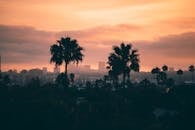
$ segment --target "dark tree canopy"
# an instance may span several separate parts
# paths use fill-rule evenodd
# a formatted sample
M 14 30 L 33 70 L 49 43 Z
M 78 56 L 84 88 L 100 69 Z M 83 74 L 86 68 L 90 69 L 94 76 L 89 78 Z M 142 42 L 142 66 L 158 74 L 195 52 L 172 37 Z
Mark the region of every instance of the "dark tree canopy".
M 188 69 L 192 74 L 192 82 L 194 79 L 194 73 L 195 69 L 194 65 L 190 65 Z
M 179 69 L 177 72 L 177 75 L 183 75 L 183 70 Z
M 156 74 L 160 72 L 160 68 L 156 67 L 157 68 L 153 68 L 151 72 L 152 74 Z

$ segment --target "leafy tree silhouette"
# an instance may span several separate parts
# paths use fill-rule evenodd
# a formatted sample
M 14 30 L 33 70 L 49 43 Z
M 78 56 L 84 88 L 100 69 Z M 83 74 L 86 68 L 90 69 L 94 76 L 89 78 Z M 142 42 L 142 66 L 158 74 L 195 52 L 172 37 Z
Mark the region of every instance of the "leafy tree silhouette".
M 192 76 L 192 82 L 194 79 L 194 75 L 195 67 L 192 65 L 190 65 L 188 70 L 191 72 Z
M 58 83 L 56 84 L 60 86 L 58 87 L 65 86 L 67 87 L 69 84 L 69 80 L 66 74 L 64 73 L 60 73 L 57 77 L 55 82 Z
M 8 85 L 11 81 L 11 80 L 9 75 L 5 75 L 3 78 L 3 83 L 4 85 Z
M 120 43 L 122 44 L 119 46 L 114 46 L 113 49 L 114 53 L 113 51 L 108 58 L 108 62 L 109 66 L 108 65 L 109 73 L 113 76 L 117 76 L 114 78 L 118 79 L 116 78 L 121 74 L 123 74 L 123 84 L 125 84 L 126 80 L 126 76 L 128 76 L 130 80 L 130 74 L 131 70 L 138 71 L 139 71 L 139 54 L 137 54 L 138 51 L 134 49 L 132 49 L 132 45 L 130 44 L 125 45 L 124 43 Z
M 70 73 L 69 77 L 70 75 L 70 80 L 72 84 L 74 83 L 74 79 L 75 77 L 74 73 Z
M 165 85 L 167 80 L 167 76 L 165 72 L 161 71 L 160 71 L 158 75 L 158 84 L 161 85 Z
M 57 43 L 52 45 L 50 48 L 51 56 L 50 62 L 52 63 L 53 61 L 55 64 L 56 65 L 61 65 L 64 61 L 65 65 L 65 74 L 67 78 L 67 67 L 70 62 L 76 63 L 74 62 L 78 63 L 77 64 L 84 59 L 83 58 L 84 55 L 82 54 L 83 48 L 79 46 L 78 42 L 76 41 L 78 40 L 72 39 L 69 37 L 63 37 L 59 40 L 57 40 Z
M 109 79 L 109 76 L 108 75 L 104 75 L 103 77 L 104 85 L 106 84 Z

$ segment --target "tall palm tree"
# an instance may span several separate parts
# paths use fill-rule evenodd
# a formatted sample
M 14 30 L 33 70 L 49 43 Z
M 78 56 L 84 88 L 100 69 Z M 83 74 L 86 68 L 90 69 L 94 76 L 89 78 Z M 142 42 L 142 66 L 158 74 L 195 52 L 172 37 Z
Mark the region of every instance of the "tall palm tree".
M 178 77 L 179 75 L 179 79 L 181 82 L 181 75 L 183 75 L 183 70 L 179 69 L 177 72 Z
M 70 62 L 76 63 L 74 62 L 78 63 L 77 64 L 84 59 L 83 58 L 84 55 L 82 54 L 83 48 L 79 46 L 78 42 L 76 41 L 78 40 L 72 39 L 69 37 L 63 37 L 59 40 L 57 40 L 57 43 L 52 45 L 50 48 L 51 56 L 50 63 L 54 62 L 56 66 L 58 65 L 62 65 L 64 61 L 65 67 L 65 74 L 67 77 L 67 67 Z
M 131 70 L 138 71 L 139 71 L 139 54 L 137 54 L 137 50 L 132 49 L 132 45 L 130 44 L 125 45 L 124 43 L 120 43 L 122 44 L 119 46 L 114 46 L 113 49 L 114 53 L 113 51 L 108 58 L 109 69 L 112 73 L 116 73 L 118 75 L 123 74 L 123 83 L 125 83 L 126 79 L 126 75 L 127 77 L 127 74 L 130 79 L 130 74 Z
M 192 82 L 194 79 L 194 75 L 195 67 L 192 65 L 189 66 L 189 71 L 191 72 L 192 76 Z

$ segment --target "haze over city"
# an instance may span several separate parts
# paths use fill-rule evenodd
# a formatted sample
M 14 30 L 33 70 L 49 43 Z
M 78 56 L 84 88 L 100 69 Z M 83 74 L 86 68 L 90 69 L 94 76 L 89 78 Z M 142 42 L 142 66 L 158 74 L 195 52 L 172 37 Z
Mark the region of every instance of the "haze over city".
M 141 71 L 150 71 L 155 66 L 161 66 L 165 64 L 172 67 L 184 69 L 190 64 L 194 64 L 195 54 L 195 31 L 194 2 L 193 0 L 184 1 L 180 0 L 146 0 L 131 1 L 127 0 L 118 1 L 112 0 L 104 1 L 100 0 L 96 1 L 92 1 L 88 0 L 82 1 L 73 0 L 69 1 L 56 0 L 56 1 L 49 0 L 45 1 L 32 0 L 26 1 L 22 0 L 18 1 L 10 0 L 0 1 L 0 53 L 2 57 L 2 70 L 5 71 L 11 69 L 15 69 L 19 70 L 26 69 L 47 67 L 52 72 L 54 65 L 49 63 L 50 56 L 49 47 L 56 42 L 56 40 L 63 36 L 69 36 L 78 40 L 78 42 L 84 49 L 84 59 L 81 65 L 91 65 L 91 69 L 98 69 L 98 62 L 103 61 L 107 62 L 107 58 L 111 50 L 113 45 L 118 45 L 122 42 L 128 43 L 132 43 L 134 48 L 139 50 Z

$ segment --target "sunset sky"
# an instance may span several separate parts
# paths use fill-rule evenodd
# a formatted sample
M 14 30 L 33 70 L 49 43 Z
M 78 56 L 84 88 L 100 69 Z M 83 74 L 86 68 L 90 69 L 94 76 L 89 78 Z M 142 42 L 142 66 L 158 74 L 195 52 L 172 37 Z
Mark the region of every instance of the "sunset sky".
M 141 71 L 149 71 L 153 67 L 159 66 L 160 67 L 165 64 L 176 69 L 180 68 L 185 69 L 190 65 L 195 63 L 195 7 L 194 9 L 195 1 L 193 0 L 40 0 L 0 0 L 0 53 L 2 57 L 2 70 L 16 69 L 20 70 L 47 66 L 51 72 L 54 65 L 49 63 L 50 58 L 50 54 L 49 50 L 50 46 L 56 42 L 56 40 L 63 36 L 69 36 L 78 40 L 79 44 L 85 49 L 84 53 L 85 57 L 81 65 L 90 64 L 92 68 L 96 69 L 99 61 L 107 61 L 107 58 L 112 49 L 112 45 L 118 45 L 122 42 L 128 43 L 132 43 L 133 47 L 139 50 L 140 56 Z

